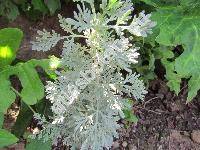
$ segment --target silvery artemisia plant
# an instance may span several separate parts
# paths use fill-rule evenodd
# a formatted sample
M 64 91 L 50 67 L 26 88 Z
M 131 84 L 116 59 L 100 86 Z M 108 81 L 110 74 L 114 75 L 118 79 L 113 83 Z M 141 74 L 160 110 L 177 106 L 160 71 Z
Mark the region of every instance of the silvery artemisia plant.
M 138 53 L 139 47 L 132 45 L 129 41 L 130 39 L 125 36 L 125 31 L 137 36 L 146 37 L 148 33 L 152 32 L 151 28 L 155 26 L 155 22 L 150 21 L 150 14 L 145 15 L 144 11 L 133 17 L 131 17 L 133 9 L 131 0 L 118 1 L 116 0 L 103 0 L 98 11 L 95 9 L 94 0 L 73 0 L 81 3 L 77 5 L 78 13 L 74 11 L 74 19 L 68 18 L 64 18 L 60 15 L 58 16 L 61 28 L 69 34 L 62 36 L 54 31 L 48 33 L 46 30 L 38 31 L 39 36 L 33 44 L 33 50 L 44 51 L 48 51 L 59 42 L 57 41 L 64 40 L 61 62 L 63 68 L 68 68 L 67 71 L 60 71 L 55 82 L 49 81 L 46 87 L 47 98 L 51 101 L 52 105 L 53 117 L 51 122 L 46 120 L 38 114 L 35 115 L 41 125 L 42 123 L 43 130 L 34 135 L 39 139 L 43 138 L 44 141 L 51 140 L 56 143 L 58 139 L 62 139 L 64 143 L 71 145 L 75 145 L 83 150 L 88 149 L 96 150 L 111 147 L 113 139 L 118 137 L 117 129 L 121 128 L 117 121 L 124 116 L 123 111 L 125 98 L 121 97 L 123 93 L 138 100 L 143 100 L 144 96 L 147 92 L 142 81 L 138 79 L 140 77 L 129 68 L 131 64 L 137 63 Z M 126 78 L 121 74 L 121 70 L 127 71 Z M 77 42 L 81 38 L 86 40 L 81 44 Z

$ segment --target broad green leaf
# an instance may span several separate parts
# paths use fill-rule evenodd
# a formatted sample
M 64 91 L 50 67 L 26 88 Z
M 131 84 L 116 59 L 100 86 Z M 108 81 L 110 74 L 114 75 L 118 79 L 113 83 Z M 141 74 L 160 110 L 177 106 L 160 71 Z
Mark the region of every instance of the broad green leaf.
M 188 83 L 189 92 L 188 93 L 187 103 L 191 101 L 197 94 L 197 93 L 200 88 L 200 84 L 199 86 L 200 80 L 200 76 L 196 74 L 192 76 Z
M 200 24 L 198 25 L 194 25 L 193 23 L 193 26 L 189 30 L 187 36 L 183 41 L 185 45 L 184 47 L 185 49 L 184 53 L 177 58 L 175 62 L 175 68 L 178 74 L 180 74 L 184 77 L 187 78 L 191 77 L 191 78 L 188 83 L 189 87 L 187 102 L 191 101 L 197 94 L 197 93 L 200 88 L 200 84 L 198 84 L 200 81 L 199 75 L 200 73 L 200 67 L 199 69 L 200 63 L 200 58 L 199 60 L 200 52 Z
M 17 72 L 15 72 L 19 79 L 21 83 L 23 88 L 20 94 L 21 94 L 22 99 L 25 103 L 29 105 L 33 105 L 37 103 L 38 101 L 44 97 L 44 90 L 43 83 L 41 81 L 37 72 L 34 68 L 36 66 L 32 60 L 32 63 L 27 63 L 18 65 L 17 68 Z M 42 63 L 44 63 L 43 61 Z
M 17 138 L 6 130 L 2 129 L 0 129 L 0 148 L 2 148 L 6 146 L 8 146 L 17 142 L 19 140 Z
M 61 8 L 61 5 L 60 0 L 47 0 L 49 1 L 45 1 L 45 3 L 47 6 L 49 10 L 51 15 L 53 15 L 54 14 L 56 10 Z
M 14 101 L 16 97 L 14 92 L 10 89 L 11 85 L 10 81 L 9 80 L 9 76 L 4 75 L 1 71 L 0 73 L 0 113 L 5 113 L 9 107 Z
M 25 63 L 20 63 L 15 66 L 7 66 L 4 70 L 0 72 L 0 112 L 1 112 L 5 113 L 8 108 L 14 101 L 16 97 L 15 93 L 11 88 L 11 84 L 9 78 L 12 75 L 17 75 L 19 79 L 21 82 L 23 88 L 20 94 L 21 98 L 25 103 L 29 105 L 33 105 L 35 104 L 44 97 L 44 86 L 41 81 L 35 69 L 36 65 L 41 67 L 49 74 L 53 74 L 54 71 L 56 66 L 52 66 L 52 62 L 56 61 L 55 57 L 52 57 L 52 59 L 34 60 L 34 59 L 29 61 Z M 57 64 L 59 63 L 54 63 Z
M 186 77 L 187 75 L 188 77 L 192 75 L 197 74 L 200 72 L 200 67 L 199 69 L 200 61 L 199 57 L 200 55 L 200 28 L 199 30 L 200 25 L 200 21 L 199 20 L 199 25 L 197 24 L 192 24 L 189 29 L 185 29 L 185 33 L 186 32 L 183 36 L 182 41 L 184 45 L 184 49 L 185 49 L 183 53 L 177 58 L 175 63 L 176 67 L 176 71 L 180 74 L 181 74 Z
M 175 67 L 174 62 L 170 62 L 166 60 L 162 60 L 162 64 L 165 66 L 166 70 L 166 74 L 165 76 L 168 81 L 167 84 L 171 90 L 171 91 L 175 91 L 175 92 L 177 96 L 180 91 L 181 77 L 181 76 L 178 75 L 180 74 L 175 73 L 174 68 L 175 70 Z
M 157 28 L 159 28 L 160 32 L 156 39 L 157 42 L 164 45 L 168 46 L 172 46 L 183 45 L 184 51 L 177 59 L 173 62 L 175 66 L 174 71 L 176 71 L 179 77 L 186 78 L 191 78 L 189 81 L 189 88 L 187 101 L 191 101 L 196 95 L 198 90 L 200 89 L 200 85 L 197 85 L 199 73 L 200 73 L 200 58 L 199 60 L 200 52 L 200 16 L 190 15 L 184 12 L 183 8 L 181 7 L 177 7 L 177 9 L 172 8 L 168 7 L 170 8 L 161 8 L 157 10 L 158 11 L 154 13 L 152 18 L 157 21 L 158 25 Z M 173 75 L 170 74 L 169 77 L 174 78 Z
M 16 57 L 16 53 L 19 47 L 23 36 L 23 32 L 19 29 L 15 28 L 5 28 L 0 30 L 0 68 L 1 68 L 7 65 L 10 65 L 11 63 L 15 58 Z
M 26 150 L 51 150 L 52 149 L 51 146 L 52 146 L 51 142 L 47 141 L 49 142 L 45 142 L 45 143 L 40 140 L 34 139 L 33 141 L 32 139 L 28 145 L 27 143 Z
M 164 45 L 169 46 L 175 46 L 181 43 L 178 43 L 179 40 L 181 35 L 183 31 L 181 31 L 179 27 L 183 24 L 178 24 L 181 23 L 183 18 L 182 17 L 181 12 L 182 11 L 176 10 L 180 8 L 174 9 L 173 7 L 170 7 L 166 8 L 161 8 L 157 10 L 157 11 L 153 13 L 152 18 L 154 20 L 156 20 L 157 24 L 156 28 L 159 28 L 160 30 L 160 32 L 156 39 L 157 42 Z M 185 25 L 184 23 L 183 25 Z M 175 14 L 177 15 L 174 15 Z

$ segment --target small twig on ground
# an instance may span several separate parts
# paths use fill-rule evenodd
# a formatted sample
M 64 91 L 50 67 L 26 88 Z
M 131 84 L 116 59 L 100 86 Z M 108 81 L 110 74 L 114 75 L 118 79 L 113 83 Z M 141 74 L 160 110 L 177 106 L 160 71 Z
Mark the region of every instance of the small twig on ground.
M 187 83 L 185 86 L 181 88 L 179 93 L 181 93 L 188 85 Z
M 150 112 L 161 115 L 162 113 L 163 112 L 159 112 L 152 110 L 147 109 L 142 107 L 136 106 L 134 106 L 134 107 L 145 110 L 149 112 Z
M 148 100 L 144 103 L 144 108 L 145 108 L 147 104 L 151 102 L 151 101 L 157 99 L 161 99 L 159 97 L 156 97 L 152 98 Z

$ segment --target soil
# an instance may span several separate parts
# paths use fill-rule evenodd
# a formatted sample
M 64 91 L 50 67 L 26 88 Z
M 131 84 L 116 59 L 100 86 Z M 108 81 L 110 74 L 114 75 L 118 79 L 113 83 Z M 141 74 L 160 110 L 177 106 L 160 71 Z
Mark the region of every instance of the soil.
M 112 150 L 183 150 L 200 150 L 200 96 L 198 96 L 190 103 L 186 105 L 187 89 L 187 82 L 183 81 L 181 93 L 177 96 L 172 92 L 170 91 L 162 77 L 158 79 L 151 81 L 146 98 L 145 98 L 144 102 L 140 102 L 134 105 L 133 110 L 139 119 L 138 124 L 131 124 L 128 128 L 119 130 L 120 138 L 113 143 Z M 48 31 L 54 30 L 62 34 L 64 34 L 60 28 L 58 22 L 57 15 L 53 16 L 47 17 L 41 19 L 40 21 L 34 22 L 29 21 L 25 16 L 20 16 L 13 22 L 9 23 L 5 22 L 3 18 L 0 18 L 0 29 L 6 27 L 16 27 L 22 29 L 24 33 L 24 39 L 19 50 L 16 58 L 22 61 L 26 61 L 34 58 L 35 59 L 47 58 L 49 54 L 59 56 L 61 52 L 62 44 L 60 43 L 54 48 L 49 52 L 41 52 L 31 51 L 31 46 L 30 41 L 34 40 L 37 34 L 37 30 L 41 30 L 44 28 Z M 13 117 L 14 115 L 15 119 L 18 112 L 18 108 L 14 103 L 9 113 L 5 116 L 6 120 L 3 126 L 8 129 L 12 126 L 15 120 Z M 24 150 L 25 143 L 22 139 L 22 141 L 10 147 L 4 150 Z M 74 6 L 64 8 L 60 13 L 67 17 L 71 16 L 74 9 Z M 54 149 L 60 150 L 65 148 L 58 147 Z M 125 120 L 123 123 L 128 124 Z M 15 112 L 11 111 L 15 110 Z
M 137 124 L 133 124 L 127 129 L 122 131 L 121 137 L 118 142 L 122 145 L 125 140 L 127 143 L 127 147 L 122 149 L 152 150 L 200 150 L 200 141 L 200 131 L 199 133 L 200 125 L 200 105 L 198 96 L 194 99 L 192 103 L 186 104 L 186 96 L 187 88 L 183 89 L 179 96 L 177 96 L 171 92 L 169 90 L 165 82 L 158 79 L 151 82 L 149 89 L 149 93 L 146 97 L 145 101 L 134 106 L 133 109 L 136 115 L 140 118 Z

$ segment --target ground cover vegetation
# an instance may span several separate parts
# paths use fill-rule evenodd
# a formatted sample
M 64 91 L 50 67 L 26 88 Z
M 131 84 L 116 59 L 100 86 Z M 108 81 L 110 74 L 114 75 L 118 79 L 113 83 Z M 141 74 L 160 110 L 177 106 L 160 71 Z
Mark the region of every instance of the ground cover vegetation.
M 16 143 L 21 139 L 25 140 L 27 150 L 42 148 L 47 150 L 59 145 L 65 145 L 72 149 L 108 149 L 113 148 L 113 142 L 120 137 L 119 130 L 128 128 L 141 119 L 134 113 L 133 106 L 139 103 L 144 103 L 151 81 L 160 78 L 166 83 L 171 92 L 179 96 L 185 87 L 187 98 L 181 103 L 190 104 L 194 98 L 198 97 L 199 85 L 199 68 L 200 20 L 199 8 L 200 2 L 195 0 L 171 0 L 167 1 L 161 0 L 127 0 L 123 1 L 117 0 L 77 0 L 71 1 L 49 0 L 30 1 L 22 0 L 13 0 L 0 1 L 0 15 L 9 22 L 15 20 L 21 13 L 33 21 L 39 20 L 41 16 L 45 17 L 53 15 L 68 3 L 72 3 L 76 6 L 72 16 L 65 17 L 59 13 L 56 17 L 63 33 L 59 33 L 53 30 L 41 29 L 37 31 L 37 37 L 31 43 L 31 51 L 38 53 L 49 53 L 48 59 L 32 59 L 25 61 L 17 59 L 18 51 L 23 40 L 24 33 L 21 29 L 8 27 L 0 29 L 0 144 L 0 149 Z M 13 126 L 9 130 L 5 128 L 5 116 L 13 104 L 17 104 L 19 109 Z M 56 57 L 48 52 L 61 43 L 60 52 Z M 16 83 L 21 83 L 17 89 Z

